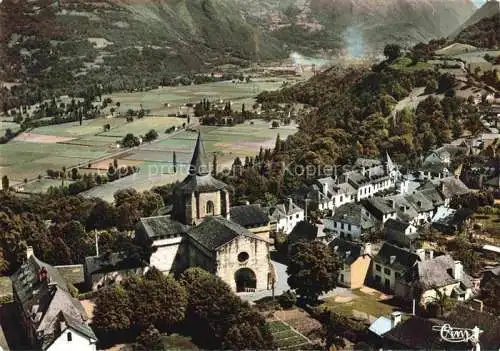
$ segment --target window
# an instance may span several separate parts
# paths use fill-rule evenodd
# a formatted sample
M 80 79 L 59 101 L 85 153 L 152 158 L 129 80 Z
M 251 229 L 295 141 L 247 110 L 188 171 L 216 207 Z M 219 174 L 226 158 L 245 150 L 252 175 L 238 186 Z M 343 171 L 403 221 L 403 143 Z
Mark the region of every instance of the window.
M 246 252 L 243 252 L 239 253 L 237 258 L 240 263 L 246 262 L 249 258 L 249 254 Z
M 213 215 L 214 213 L 214 205 L 212 201 L 207 201 L 206 206 L 206 214 L 209 215 Z
M 348 225 L 348 230 L 351 231 L 351 224 Z
M 381 270 L 381 266 L 377 264 L 375 265 L 376 271 L 380 272 Z
M 391 274 L 391 270 L 387 268 L 384 268 L 384 272 L 386 275 L 390 275 Z
M 67 341 L 70 342 L 72 341 L 72 334 L 73 333 L 69 332 L 67 334 Z
M 340 281 L 343 282 L 344 282 L 344 274 L 340 274 Z
M 341 223 L 341 228 L 343 231 L 344 227 L 344 223 Z
M 299 214 L 296 214 L 296 218 L 299 218 Z

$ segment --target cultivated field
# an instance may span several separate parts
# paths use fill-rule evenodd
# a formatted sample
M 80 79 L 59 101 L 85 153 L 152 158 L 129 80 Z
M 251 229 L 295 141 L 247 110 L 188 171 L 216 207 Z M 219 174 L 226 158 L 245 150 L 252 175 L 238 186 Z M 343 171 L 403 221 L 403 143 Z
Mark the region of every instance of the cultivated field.
M 241 103 L 246 103 L 247 108 L 250 109 L 253 102 L 253 98 L 261 92 L 265 90 L 275 90 L 281 87 L 284 79 L 276 78 L 270 79 L 255 79 L 248 83 L 239 83 L 235 84 L 230 81 L 217 82 L 198 85 L 171 87 L 161 87 L 157 89 L 146 92 L 122 93 L 116 93 L 104 96 L 103 98 L 109 97 L 115 102 L 120 102 L 120 106 L 119 111 L 123 113 L 129 109 L 137 110 L 141 108 L 150 110 L 150 114 L 154 115 L 163 114 L 174 113 L 178 111 L 178 107 L 188 103 L 196 103 L 205 98 L 212 100 L 227 99 L 231 100 L 235 109 L 241 108 Z M 165 104 L 170 104 L 170 107 L 166 107 Z
M 186 175 L 197 135 L 196 132 L 182 131 L 173 136 L 144 145 L 121 156 L 120 164 L 132 163 L 141 169 L 134 175 L 91 189 L 83 194 L 88 197 L 100 197 L 111 202 L 114 192 L 123 188 L 132 187 L 140 191 L 147 190 L 154 186 L 162 185 L 176 181 L 181 181 Z M 213 154 L 217 154 L 218 166 L 219 170 L 230 167 L 235 158 L 239 156 L 242 160 L 247 156 L 256 156 L 261 146 L 265 148 L 273 148 L 278 133 L 282 139 L 296 132 L 296 126 L 292 125 L 271 130 L 269 123 L 256 119 L 251 125 L 249 120 L 244 124 L 228 127 L 222 127 L 202 126 L 201 129 L 206 152 L 211 161 Z M 173 152 L 176 152 L 177 174 L 173 173 Z M 112 158 L 100 162 L 100 164 L 108 164 L 112 162 Z M 96 164 L 92 164 L 93 168 L 96 168 Z
M 282 78 L 274 79 L 256 79 L 249 83 L 219 82 L 199 85 L 172 87 L 164 87 L 146 92 L 112 94 L 113 106 L 120 102 L 117 112 L 124 114 L 129 108 L 137 110 L 141 107 L 150 111 L 148 116 L 127 123 L 124 118 L 110 117 L 83 121 L 82 127 L 78 122 L 73 122 L 36 128 L 20 135 L 15 139 L 6 144 L 0 145 L 0 176 L 7 175 L 12 183 L 21 182 L 26 178 L 34 179 L 39 175 L 45 175 L 47 169 L 59 169 L 80 166 L 82 173 L 103 169 L 116 157 L 122 165 L 134 165 L 140 167 L 140 171 L 133 177 L 128 177 L 91 190 L 88 196 L 98 196 L 112 200 L 112 194 L 118 189 L 128 187 L 144 190 L 183 178 L 184 174 L 172 174 L 172 159 L 175 151 L 178 164 L 186 164 L 190 161 L 196 133 L 185 131 L 177 132 L 169 135 L 163 132 L 171 126 L 180 126 L 188 120 L 174 117 L 167 117 L 168 113 L 176 112 L 180 107 L 185 109 L 184 104 L 199 102 L 202 98 L 232 100 L 234 110 L 240 109 L 243 102 L 250 111 L 254 102 L 254 96 L 264 90 L 276 90 L 284 83 Z M 270 129 L 270 123 L 259 120 L 232 127 L 202 127 L 206 150 L 210 158 L 215 152 L 218 156 L 219 169 L 230 166 L 235 157 L 253 156 L 258 153 L 260 146 L 267 148 L 273 147 L 277 134 L 284 138 L 296 132 L 296 126 L 284 126 L 277 129 Z M 151 129 L 155 129 L 159 134 L 159 140 L 130 150 L 119 150 L 115 144 L 126 134 L 144 135 Z M 36 192 L 47 187 L 43 183 L 32 186 Z M 6 126 L 13 123 L 1 122 L 0 133 L 4 132 Z M 106 124 L 110 124 L 111 130 L 105 133 L 102 127 Z M 86 169 L 89 163 L 92 168 Z

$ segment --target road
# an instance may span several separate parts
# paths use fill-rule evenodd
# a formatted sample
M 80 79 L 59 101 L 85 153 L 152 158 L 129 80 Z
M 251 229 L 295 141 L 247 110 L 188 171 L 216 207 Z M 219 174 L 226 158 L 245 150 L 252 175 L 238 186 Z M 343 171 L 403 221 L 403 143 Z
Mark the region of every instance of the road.
M 277 280 L 275 284 L 275 295 L 276 297 L 280 295 L 284 292 L 291 289 L 287 283 L 288 275 L 286 271 L 287 266 L 276 261 L 272 260 L 272 263 L 275 269 L 276 276 Z M 264 290 L 262 291 L 258 291 L 254 293 L 240 293 L 238 294 L 241 299 L 245 301 L 254 302 L 259 300 L 265 297 L 272 297 L 272 290 Z M 351 297 L 357 297 L 350 289 L 342 287 L 338 287 L 323 295 L 319 298 L 322 299 L 328 297 L 338 296 Z

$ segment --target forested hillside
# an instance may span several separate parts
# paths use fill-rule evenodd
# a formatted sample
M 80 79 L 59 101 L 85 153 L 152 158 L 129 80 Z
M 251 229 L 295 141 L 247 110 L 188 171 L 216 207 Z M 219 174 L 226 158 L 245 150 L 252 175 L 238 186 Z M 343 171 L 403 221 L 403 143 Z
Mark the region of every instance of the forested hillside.
M 457 37 L 455 41 L 462 43 L 470 44 L 482 48 L 490 48 L 492 49 L 500 47 L 500 13 L 488 18 L 485 18 L 473 25 L 463 30 Z

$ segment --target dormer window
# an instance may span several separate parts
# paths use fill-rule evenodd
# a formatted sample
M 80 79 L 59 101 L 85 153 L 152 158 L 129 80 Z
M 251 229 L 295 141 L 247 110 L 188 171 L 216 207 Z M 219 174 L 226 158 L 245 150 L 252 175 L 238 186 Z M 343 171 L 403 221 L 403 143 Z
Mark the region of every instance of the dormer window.
M 70 342 L 72 341 L 72 334 L 73 333 L 69 332 L 67 334 L 67 341 Z

